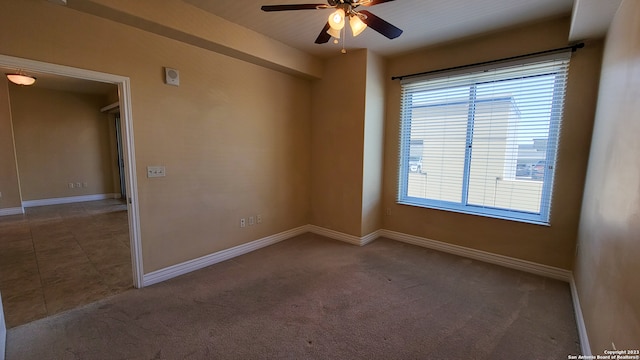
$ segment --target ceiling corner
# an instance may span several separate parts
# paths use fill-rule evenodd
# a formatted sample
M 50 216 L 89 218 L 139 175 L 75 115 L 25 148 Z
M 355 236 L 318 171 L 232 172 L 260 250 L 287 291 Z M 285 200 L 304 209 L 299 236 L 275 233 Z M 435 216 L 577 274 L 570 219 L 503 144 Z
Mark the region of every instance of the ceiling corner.
M 570 32 L 569 37 L 569 41 L 577 41 L 604 37 L 622 1 L 623 0 L 574 0 Z

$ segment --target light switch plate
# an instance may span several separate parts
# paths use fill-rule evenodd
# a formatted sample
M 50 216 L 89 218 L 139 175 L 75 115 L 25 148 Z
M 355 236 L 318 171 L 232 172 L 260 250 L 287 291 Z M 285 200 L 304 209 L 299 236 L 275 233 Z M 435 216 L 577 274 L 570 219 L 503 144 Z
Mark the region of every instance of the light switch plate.
M 165 166 L 148 166 L 147 169 L 147 178 L 163 177 L 166 175 Z

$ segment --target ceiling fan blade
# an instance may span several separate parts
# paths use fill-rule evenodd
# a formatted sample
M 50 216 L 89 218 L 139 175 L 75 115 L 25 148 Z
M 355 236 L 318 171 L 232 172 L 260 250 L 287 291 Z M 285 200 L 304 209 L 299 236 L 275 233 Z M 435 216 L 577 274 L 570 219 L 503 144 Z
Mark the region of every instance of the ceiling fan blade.
M 398 28 L 384 20 L 365 10 L 362 10 L 358 12 L 364 15 L 367 17 L 362 19 L 363 22 L 374 30 L 378 32 L 388 38 L 393 39 L 399 37 L 404 31 Z
M 383 3 L 394 1 L 395 0 L 362 0 L 360 5 L 365 6 L 371 6 Z
M 330 26 L 328 22 L 327 22 L 315 41 L 316 44 L 322 44 L 326 43 L 330 40 L 331 36 L 326 32 L 329 30 Z
M 303 10 L 310 10 L 323 9 L 329 6 L 326 4 L 292 4 L 288 5 L 263 5 L 260 10 L 267 12 L 280 11 Z

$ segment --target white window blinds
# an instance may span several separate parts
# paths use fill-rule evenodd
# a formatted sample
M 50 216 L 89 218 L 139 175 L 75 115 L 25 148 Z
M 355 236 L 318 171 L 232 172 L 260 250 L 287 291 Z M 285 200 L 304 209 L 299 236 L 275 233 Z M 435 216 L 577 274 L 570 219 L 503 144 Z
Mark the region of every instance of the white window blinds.
M 549 224 L 556 154 L 561 123 L 570 52 L 555 54 L 416 78 L 402 79 L 399 184 L 398 199 L 399 203 L 536 223 Z

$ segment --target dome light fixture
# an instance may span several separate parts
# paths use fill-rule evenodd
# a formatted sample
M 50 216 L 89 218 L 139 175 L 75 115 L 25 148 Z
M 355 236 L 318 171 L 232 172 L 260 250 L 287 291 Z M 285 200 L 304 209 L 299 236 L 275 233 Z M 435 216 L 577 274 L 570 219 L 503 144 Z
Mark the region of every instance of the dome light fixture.
M 27 75 L 21 72 L 20 72 L 16 74 L 6 74 L 7 79 L 13 83 L 19 85 L 24 86 L 28 86 L 32 85 L 36 82 L 36 78 L 32 76 Z

